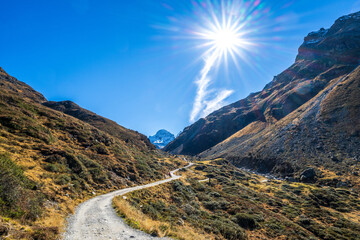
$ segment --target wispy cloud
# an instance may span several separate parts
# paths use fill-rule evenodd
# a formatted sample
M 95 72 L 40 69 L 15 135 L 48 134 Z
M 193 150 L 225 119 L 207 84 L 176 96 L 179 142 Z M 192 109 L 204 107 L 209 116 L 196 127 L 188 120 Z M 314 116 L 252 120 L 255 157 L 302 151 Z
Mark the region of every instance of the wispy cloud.
M 209 74 L 216 62 L 219 58 L 219 52 L 215 51 L 204 59 L 205 64 L 200 73 L 199 79 L 195 82 L 197 85 L 197 91 L 195 99 L 193 104 L 193 108 L 190 115 L 190 122 L 193 123 L 199 117 L 205 117 L 210 113 L 216 110 L 224 105 L 224 100 L 233 93 L 233 90 L 222 90 L 219 92 L 215 89 L 208 90 L 210 83 L 211 85 L 211 80 Z M 217 93 L 213 99 L 209 99 L 209 95 L 213 92 Z
M 201 117 L 205 117 L 216 110 L 217 110 L 222 107 L 226 104 L 225 99 L 229 97 L 234 91 L 232 90 L 223 90 L 218 93 L 217 94 L 215 98 L 209 101 L 205 101 L 206 108 L 202 111 Z

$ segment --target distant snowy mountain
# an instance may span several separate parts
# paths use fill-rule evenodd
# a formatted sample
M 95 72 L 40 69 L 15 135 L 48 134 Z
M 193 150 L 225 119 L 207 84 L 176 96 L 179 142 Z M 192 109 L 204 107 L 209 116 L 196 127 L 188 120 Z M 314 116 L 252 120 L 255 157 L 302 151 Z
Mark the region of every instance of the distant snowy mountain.
M 150 142 L 154 144 L 154 145 L 160 149 L 164 148 L 166 145 L 175 139 L 175 136 L 171 133 L 166 130 L 162 129 L 161 129 L 153 136 L 149 136 L 149 138 Z

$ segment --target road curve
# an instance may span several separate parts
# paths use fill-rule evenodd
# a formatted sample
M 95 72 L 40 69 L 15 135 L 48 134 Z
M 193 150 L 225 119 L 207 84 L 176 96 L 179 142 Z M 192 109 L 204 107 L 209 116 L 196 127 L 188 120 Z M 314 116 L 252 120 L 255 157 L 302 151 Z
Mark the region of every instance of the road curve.
M 145 185 L 128 188 L 115 191 L 102 195 L 93 198 L 84 202 L 78 206 L 74 214 L 68 218 L 68 225 L 66 231 L 63 236 L 63 240 L 107 240 L 114 239 L 128 240 L 139 239 L 143 240 L 152 239 L 162 239 L 157 237 L 153 237 L 141 231 L 129 227 L 116 213 L 112 206 L 112 200 L 115 196 L 119 196 L 137 190 L 151 187 L 169 182 L 181 178 L 174 173 L 180 169 L 170 172 L 170 178 Z M 193 165 L 193 163 L 188 163 L 190 164 L 184 168 L 187 168 Z

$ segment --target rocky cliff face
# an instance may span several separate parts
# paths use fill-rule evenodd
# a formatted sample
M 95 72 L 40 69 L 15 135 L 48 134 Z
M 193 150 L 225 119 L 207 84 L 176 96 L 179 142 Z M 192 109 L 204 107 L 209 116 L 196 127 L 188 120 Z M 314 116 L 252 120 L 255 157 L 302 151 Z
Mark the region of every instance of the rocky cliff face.
M 242 130 L 247 133 L 256 134 L 261 130 L 278 122 L 321 92 L 331 86 L 337 80 L 342 78 L 351 72 L 358 66 L 360 58 L 360 12 L 339 18 L 330 29 L 321 29 L 308 35 L 299 49 L 299 53 L 294 64 L 276 77 L 259 92 L 251 94 L 246 98 L 217 110 L 205 118 L 201 119 L 184 130 L 173 142 L 166 146 L 165 150 L 173 153 L 195 155 L 211 148 L 235 134 L 242 136 L 238 131 Z M 208 153 L 201 156 L 215 156 L 214 152 Z
M 160 129 L 154 136 L 149 136 L 149 138 L 150 142 L 156 146 L 157 148 L 161 149 L 163 148 L 169 143 L 175 139 L 175 136 L 171 133 L 164 129 Z

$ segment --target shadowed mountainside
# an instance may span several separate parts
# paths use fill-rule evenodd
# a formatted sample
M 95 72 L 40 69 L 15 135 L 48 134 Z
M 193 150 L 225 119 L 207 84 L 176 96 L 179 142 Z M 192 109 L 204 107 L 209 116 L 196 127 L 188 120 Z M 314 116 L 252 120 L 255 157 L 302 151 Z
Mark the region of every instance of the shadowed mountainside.
M 269 124 L 258 121 L 249 125 L 214 147 L 200 154 L 200 156 L 213 158 L 222 157 L 232 161 L 236 166 L 250 168 L 263 173 L 269 172 L 284 177 L 295 177 L 300 179 L 299 173 L 310 166 L 321 170 L 323 177 L 334 175 L 323 182 L 324 184 L 335 186 L 339 184 L 340 178 L 344 181 L 350 180 L 352 174 L 357 174 L 360 152 L 360 66 L 344 77 L 335 78 L 328 86 L 315 97 L 302 106 L 274 124 Z
M 350 78 L 344 78 L 358 66 L 360 58 L 360 12 L 339 18 L 330 29 L 321 29 L 308 35 L 299 49 L 299 53 L 294 64 L 289 68 L 274 78 L 262 91 L 251 94 L 246 98 L 217 110 L 205 118 L 201 119 L 187 128 L 171 143 L 164 149 L 172 153 L 194 155 L 201 153 L 201 157 L 227 157 L 244 159 L 247 153 L 254 153 L 264 146 L 258 141 L 252 143 L 246 142 L 249 136 L 256 135 L 265 137 L 263 130 L 273 128 L 274 124 L 283 120 L 288 115 L 296 110 L 305 111 L 309 101 L 326 89 L 332 93 L 326 96 L 327 106 L 324 99 L 319 99 L 322 113 L 327 113 L 327 117 L 334 116 L 341 116 L 331 112 L 330 105 L 333 112 L 342 108 L 337 100 L 333 101 L 329 98 L 333 95 L 332 88 L 337 86 L 336 91 L 345 91 L 354 98 L 346 101 L 359 101 L 356 97 L 356 83 L 351 83 L 345 90 L 345 83 Z M 291 147 L 286 149 L 272 146 L 262 150 L 264 152 L 261 163 L 269 162 L 270 166 L 265 167 L 264 171 L 269 171 L 275 166 L 274 162 L 291 160 L 290 156 L 294 156 L 297 151 Z M 332 141 L 341 141 L 340 135 L 333 136 L 329 125 L 328 132 L 316 132 L 316 139 L 332 137 Z M 359 124 L 355 115 L 357 106 L 353 106 L 350 111 L 351 118 L 347 119 L 347 123 Z M 351 133 L 352 139 L 348 148 L 354 147 L 358 139 L 356 133 Z M 242 165 L 255 167 L 259 162 L 241 160 Z M 312 145 L 302 145 L 303 151 L 310 152 Z M 300 137 L 292 139 L 303 144 L 306 138 L 302 141 Z M 277 154 L 282 151 L 285 153 L 292 152 L 292 154 L 282 156 Z M 239 146 L 239 144 L 246 146 L 246 151 Z M 226 142 L 214 147 L 214 146 L 222 141 Z M 351 157 L 354 152 L 345 155 Z M 337 126 L 345 127 L 345 123 Z M 337 152 L 334 148 L 332 155 Z M 270 160 L 275 157 L 280 159 Z M 269 138 L 269 142 L 274 140 Z M 356 70 L 353 74 L 357 74 Z

